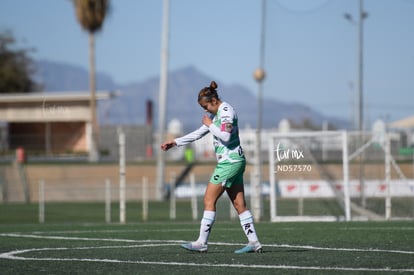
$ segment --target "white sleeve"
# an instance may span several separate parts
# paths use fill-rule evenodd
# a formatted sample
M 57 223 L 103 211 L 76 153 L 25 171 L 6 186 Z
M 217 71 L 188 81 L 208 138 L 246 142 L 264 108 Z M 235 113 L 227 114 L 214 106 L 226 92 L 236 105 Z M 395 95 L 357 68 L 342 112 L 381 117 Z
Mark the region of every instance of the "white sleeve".
M 221 131 L 216 125 L 212 124 L 209 127 L 210 132 L 215 136 L 221 140 L 225 142 L 228 142 L 230 139 L 231 135 L 230 133 L 225 131 Z
M 186 135 L 175 139 L 176 145 L 178 146 L 182 146 L 192 142 L 201 138 L 206 135 L 209 131 L 209 129 L 207 126 L 203 125 L 200 128 Z

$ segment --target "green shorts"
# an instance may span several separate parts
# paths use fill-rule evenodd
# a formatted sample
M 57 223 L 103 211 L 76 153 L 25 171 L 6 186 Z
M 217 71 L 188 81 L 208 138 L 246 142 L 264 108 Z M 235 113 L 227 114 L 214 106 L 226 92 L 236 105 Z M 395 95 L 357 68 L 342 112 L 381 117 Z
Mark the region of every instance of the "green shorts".
M 209 181 L 214 184 L 222 184 L 224 187 L 229 188 L 234 184 L 243 184 L 243 176 L 245 169 L 246 164 L 244 160 L 239 162 L 233 162 L 235 163 L 226 162 L 218 163 Z

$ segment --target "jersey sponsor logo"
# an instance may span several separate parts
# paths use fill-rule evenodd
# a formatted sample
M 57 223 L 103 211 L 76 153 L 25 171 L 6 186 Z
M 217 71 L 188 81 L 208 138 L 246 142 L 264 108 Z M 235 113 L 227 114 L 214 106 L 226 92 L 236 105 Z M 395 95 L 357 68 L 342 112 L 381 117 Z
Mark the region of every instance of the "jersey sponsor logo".
M 214 180 L 218 180 L 220 176 L 218 175 L 214 175 Z
M 230 123 L 231 124 L 234 124 L 232 122 L 234 121 L 230 119 L 222 119 L 221 122 L 222 126 L 224 124 Z

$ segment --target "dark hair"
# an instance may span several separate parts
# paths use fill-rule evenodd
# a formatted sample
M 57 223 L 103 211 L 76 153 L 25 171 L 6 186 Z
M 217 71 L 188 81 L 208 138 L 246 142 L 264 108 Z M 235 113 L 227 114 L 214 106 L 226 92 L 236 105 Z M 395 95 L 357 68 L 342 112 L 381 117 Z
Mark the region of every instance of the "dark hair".
M 214 98 L 218 100 L 220 100 L 220 99 L 216 90 L 218 86 L 216 82 L 212 80 L 209 87 L 204 87 L 204 88 L 200 90 L 198 97 L 198 102 L 204 100 L 207 102 L 212 102 L 210 101 Z

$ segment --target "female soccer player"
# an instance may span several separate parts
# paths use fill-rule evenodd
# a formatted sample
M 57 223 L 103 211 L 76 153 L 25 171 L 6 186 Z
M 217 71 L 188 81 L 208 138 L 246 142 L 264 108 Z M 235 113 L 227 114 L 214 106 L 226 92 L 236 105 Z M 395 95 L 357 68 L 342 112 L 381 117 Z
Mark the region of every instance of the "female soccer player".
M 198 129 L 188 134 L 170 141 L 167 141 L 161 145 L 161 150 L 166 151 L 175 146 L 182 146 L 199 139 L 210 132 L 214 137 L 214 145 L 217 161 L 218 162 L 205 191 L 204 200 L 204 213 L 201 221 L 199 237 L 196 241 L 182 244 L 182 247 L 188 250 L 202 252 L 207 252 L 208 246 L 208 238 L 215 220 L 216 214 L 216 203 L 220 196 L 226 191 L 231 201 L 239 216 L 240 222 L 245 234 L 248 239 L 248 244 L 234 253 L 262 252 L 262 247 L 259 241 L 254 227 L 253 216 L 246 206 L 244 193 L 243 176 L 245 169 L 246 161 L 240 144 L 237 114 L 231 105 L 221 100 L 218 95 L 216 82 L 212 81 L 209 87 L 204 87 L 199 93 L 198 98 L 198 102 L 203 109 L 208 113 L 203 116 L 202 121 L 203 125 Z

